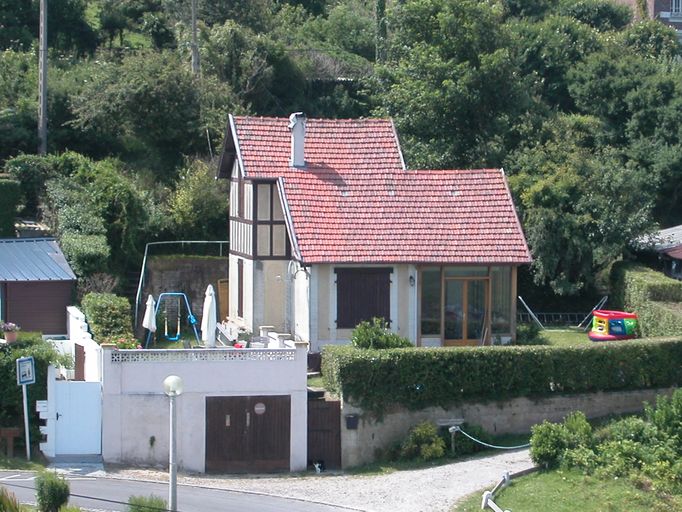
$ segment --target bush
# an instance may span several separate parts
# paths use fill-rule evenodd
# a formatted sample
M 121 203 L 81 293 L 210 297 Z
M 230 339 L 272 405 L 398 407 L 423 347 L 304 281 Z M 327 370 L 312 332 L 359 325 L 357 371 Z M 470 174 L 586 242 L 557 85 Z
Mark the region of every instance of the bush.
M 54 157 L 50 156 L 24 155 L 20 155 L 9 160 L 5 164 L 4 169 L 11 177 L 19 182 L 23 205 L 22 214 L 31 217 L 35 217 L 38 213 L 39 205 L 45 190 L 45 184 L 48 179 L 55 176 L 54 161 Z
M 664 395 L 658 396 L 655 407 L 645 403 L 645 415 L 647 420 L 656 428 L 658 432 L 677 439 L 682 443 L 682 389 L 677 389 L 670 398 Z
M 128 502 L 128 512 L 158 512 L 161 510 L 167 510 L 167 502 L 162 498 L 153 495 L 151 496 L 130 496 Z
M 620 262 L 614 265 L 611 272 L 612 299 L 616 307 L 637 313 L 639 320 L 639 326 L 643 336 L 673 336 L 682 334 L 682 314 L 669 304 L 682 302 L 682 282 L 670 278 L 661 273 L 637 264 Z
M 380 318 L 374 318 L 370 321 L 361 321 L 353 331 L 351 337 L 351 342 L 354 347 L 365 349 L 377 349 L 404 348 L 413 346 L 409 340 L 394 333 L 389 330 L 386 321 Z
M 38 509 L 42 512 L 58 512 L 61 507 L 67 504 L 70 493 L 68 482 L 63 477 L 59 476 L 52 472 L 48 471 L 41 471 L 35 479 L 36 494 L 36 498 L 38 505 Z
M 126 336 L 132 336 L 132 320 L 130 304 L 127 298 L 108 293 L 89 293 L 83 299 L 82 304 L 85 315 L 94 339 L 99 343 L 109 337 L 121 335 Z
M 60 240 L 60 245 L 64 254 L 75 274 L 81 279 L 96 273 L 106 272 L 110 253 L 110 249 L 104 235 L 87 235 L 70 232 L 72 233 L 63 234 Z
M 533 426 L 531 430 L 532 434 L 530 444 L 530 455 L 533 462 L 538 465 L 548 468 L 557 467 L 560 463 L 565 453 L 571 446 L 570 441 L 571 437 L 566 427 L 562 424 L 552 423 L 545 420 L 541 424 Z
M 521 346 L 458 348 L 363 350 L 347 346 L 324 346 L 322 353 L 322 372 L 326 389 L 365 410 L 380 415 L 388 408 L 396 405 L 416 410 L 432 406 L 448 407 L 466 401 L 497 400 L 525 396 L 539 397 L 557 394 L 656 388 L 682 384 L 682 340 L 640 341 L 635 340 L 608 344 L 597 344 L 563 347 L 541 346 Z
M 435 424 L 425 421 L 414 426 L 409 432 L 407 437 L 401 445 L 400 453 L 400 457 L 404 459 L 413 459 L 417 458 L 425 461 L 443 457 L 445 453 L 445 443 L 438 433 L 438 430 Z
M 0 487 L 0 511 L 5 512 L 23 512 L 26 510 L 17 500 L 15 496 L 6 489 L 4 487 Z
M 633 416 L 611 422 L 595 432 L 595 442 L 600 443 L 616 440 L 629 440 L 641 443 L 651 444 L 657 441 L 659 437 L 658 429 L 652 424 L 639 417 Z
M 515 345 L 547 345 L 548 341 L 546 338 L 542 337 L 540 327 L 534 322 L 530 322 L 517 325 L 516 338 Z
M 14 225 L 17 214 L 17 209 L 20 199 L 20 193 L 19 182 L 12 180 L 0 179 L 0 196 L 2 199 L 0 202 L 0 237 L 15 237 L 15 231 Z

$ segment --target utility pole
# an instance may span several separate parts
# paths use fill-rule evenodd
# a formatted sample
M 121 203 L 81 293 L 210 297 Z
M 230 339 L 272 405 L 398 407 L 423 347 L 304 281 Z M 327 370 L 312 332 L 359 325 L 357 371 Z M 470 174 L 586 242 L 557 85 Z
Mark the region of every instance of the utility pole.
M 40 22 L 39 45 L 39 107 L 38 126 L 39 146 L 38 150 L 39 154 L 44 155 L 47 153 L 47 0 L 40 0 Z
M 197 0 L 191 0 L 191 29 L 192 33 L 191 46 L 191 59 L 192 71 L 195 75 L 199 75 L 200 71 L 200 64 L 197 40 Z

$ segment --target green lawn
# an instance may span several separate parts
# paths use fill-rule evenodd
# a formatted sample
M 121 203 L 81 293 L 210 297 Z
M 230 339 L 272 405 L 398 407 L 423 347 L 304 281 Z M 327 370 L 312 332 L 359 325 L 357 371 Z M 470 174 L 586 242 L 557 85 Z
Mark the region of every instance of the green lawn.
M 0 469 L 21 470 L 37 470 L 44 469 L 45 466 L 42 463 L 33 461 L 29 462 L 24 458 L 19 457 L 15 457 L 10 459 L 0 455 Z M 17 452 L 17 448 L 15 443 L 15 453 Z M 23 446 L 20 450 L 24 450 Z
M 549 345 L 554 346 L 561 346 L 588 345 L 593 343 L 588 337 L 587 333 L 582 330 L 567 328 L 564 329 L 548 329 L 541 331 L 540 335 L 547 340 Z
M 554 512 L 571 512 L 575 511 L 586 512 L 665 512 L 673 510 L 682 510 L 682 496 L 659 494 L 653 491 L 638 489 L 626 479 L 608 479 L 602 480 L 595 477 L 586 476 L 574 471 L 558 471 L 538 472 L 512 481 L 510 486 L 498 493 L 495 503 L 503 510 L 507 509 L 513 512 L 544 512 L 550 510 Z M 453 511 L 469 512 L 480 511 L 483 489 L 453 507 Z

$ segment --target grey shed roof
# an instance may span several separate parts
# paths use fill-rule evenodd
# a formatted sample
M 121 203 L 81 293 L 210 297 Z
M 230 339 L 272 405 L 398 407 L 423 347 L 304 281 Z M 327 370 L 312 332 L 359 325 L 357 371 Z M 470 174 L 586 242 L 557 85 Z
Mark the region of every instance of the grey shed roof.
M 76 280 L 76 277 L 67 262 L 62 252 L 54 238 L 13 238 L 11 239 L 0 239 L 0 281 L 55 281 Z

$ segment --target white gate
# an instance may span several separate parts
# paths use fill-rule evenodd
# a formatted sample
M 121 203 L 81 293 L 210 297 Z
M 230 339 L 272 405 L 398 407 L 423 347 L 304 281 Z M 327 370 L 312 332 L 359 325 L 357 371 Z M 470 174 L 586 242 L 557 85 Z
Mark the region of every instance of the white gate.
M 49 367 L 48 374 L 48 401 L 36 404 L 41 418 L 46 420 L 46 425 L 41 428 L 41 433 L 47 436 L 46 441 L 40 444 L 40 449 L 47 457 L 56 458 L 61 456 L 84 455 L 101 455 L 101 423 L 102 411 L 101 382 L 66 381 L 56 380 L 54 367 Z

